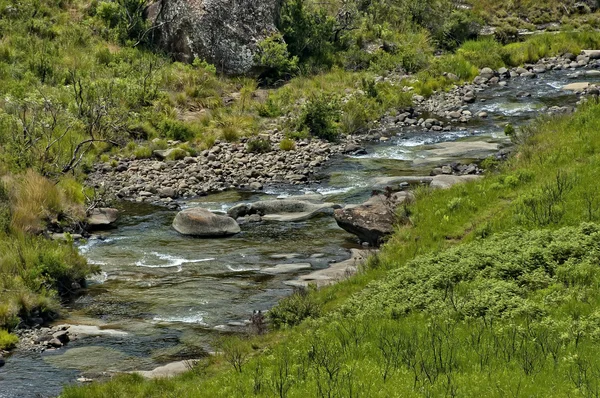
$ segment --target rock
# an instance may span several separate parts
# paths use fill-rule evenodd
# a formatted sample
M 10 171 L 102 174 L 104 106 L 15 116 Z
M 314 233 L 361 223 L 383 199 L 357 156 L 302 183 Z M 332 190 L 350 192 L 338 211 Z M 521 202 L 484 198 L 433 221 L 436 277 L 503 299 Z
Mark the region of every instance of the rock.
M 600 50 L 583 50 L 582 53 L 584 56 L 592 60 L 595 60 L 600 59 Z
M 490 79 L 495 76 L 495 72 L 490 68 L 486 68 L 488 67 L 481 69 L 480 73 L 480 77 L 481 76 L 487 79 Z
M 503 77 L 509 77 L 510 75 L 508 69 L 504 67 L 502 67 L 498 69 L 498 74 Z
M 309 269 L 312 267 L 310 263 L 292 263 L 290 264 L 279 264 L 273 267 L 265 268 L 262 269 L 261 272 L 271 274 L 278 274 L 298 272 L 299 271 Z
M 249 189 L 257 191 L 257 190 L 261 190 L 263 189 L 263 185 L 260 183 L 257 182 L 253 182 L 249 184 Z
M 50 347 L 57 348 L 59 348 L 63 346 L 63 344 L 60 340 L 56 338 L 52 338 L 52 339 L 48 341 L 47 345 Z
M 165 187 L 165 188 L 158 189 L 157 194 L 158 192 L 159 197 L 164 198 L 175 198 L 177 195 L 175 189 L 169 187 Z
M 230 208 L 227 212 L 228 216 L 234 219 L 237 219 L 245 216 L 249 214 L 250 214 L 251 205 L 249 204 L 242 203 L 234 206 Z
M 460 176 L 452 175 L 436 175 L 433 179 L 430 185 L 432 188 L 439 189 L 447 189 L 457 184 L 465 183 L 471 181 L 481 178 L 481 176 L 475 175 L 464 175 Z
M 600 76 L 600 70 L 589 70 L 585 72 L 585 75 L 589 77 L 596 77 Z
M 218 71 L 230 74 L 245 74 L 258 71 L 255 59 L 259 43 L 276 31 L 275 23 L 279 13 L 280 1 L 274 0 L 157 0 L 148 9 L 148 19 L 157 26 L 154 37 L 156 43 L 177 60 L 190 63 L 196 58 L 203 59 L 216 66 Z
M 294 222 L 306 220 L 321 215 L 331 215 L 336 205 L 332 203 L 316 203 L 308 201 L 293 199 L 280 199 L 276 200 L 271 200 L 259 201 L 251 204 L 234 206 L 227 212 L 230 217 L 236 215 L 239 217 L 254 214 L 262 215 L 262 220 L 269 221 Z
M 566 91 L 581 92 L 585 91 L 590 85 L 590 83 L 586 82 L 582 82 L 580 83 L 573 83 L 566 85 L 562 87 L 562 90 Z
M 206 209 L 198 207 L 189 208 L 179 212 L 176 216 L 172 224 L 174 229 L 181 234 L 200 237 L 216 237 L 233 235 L 239 233 L 241 230 L 235 219 L 227 216 L 217 215 Z
M 383 241 L 385 237 L 393 233 L 395 224 L 399 221 L 396 216 L 395 211 L 396 206 L 412 197 L 411 193 L 405 192 L 397 192 L 390 198 L 380 195 L 373 196 L 366 202 L 358 206 L 348 206 L 342 209 L 335 210 L 334 216 L 338 226 L 350 233 L 357 235 L 361 242 L 366 242 L 372 246 L 379 246 Z
M 486 118 L 488 117 L 488 113 L 484 111 L 483 111 L 479 113 L 478 112 L 478 117 L 481 118 Z
M 69 336 L 69 332 L 65 330 L 61 330 L 53 334 L 52 337 L 59 340 L 62 344 L 65 344 L 69 342 L 70 340 Z
M 0 367 L 3 367 L 5 365 L 5 361 L 3 357 L 3 356 L 0 355 Z
M 176 148 L 169 148 L 171 149 L 161 150 L 154 150 L 153 153 L 158 159 L 164 160 L 168 158 L 173 152 L 177 150 Z
M 92 228 L 97 228 L 109 226 L 117 220 L 118 216 L 118 210 L 111 208 L 94 208 L 88 216 L 87 220 L 87 224 Z
M 351 257 L 347 260 L 330 264 L 328 268 L 316 270 L 307 274 L 300 276 L 295 280 L 285 282 L 286 285 L 302 287 L 308 287 L 309 284 L 313 284 L 319 287 L 330 285 L 346 279 L 356 273 L 358 268 L 367 258 L 371 252 L 365 250 L 351 249 Z
M 519 67 L 515 69 L 516 70 L 514 71 L 520 75 L 522 75 L 525 74 L 530 72 L 526 69 L 521 67 Z

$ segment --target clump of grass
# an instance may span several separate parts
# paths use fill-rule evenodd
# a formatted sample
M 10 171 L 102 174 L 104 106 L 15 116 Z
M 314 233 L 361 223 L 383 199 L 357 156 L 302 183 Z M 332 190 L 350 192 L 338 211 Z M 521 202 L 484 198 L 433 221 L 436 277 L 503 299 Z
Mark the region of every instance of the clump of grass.
M 281 140 L 279 146 L 281 150 L 286 151 L 291 151 L 296 149 L 296 144 L 294 140 L 287 138 L 285 138 Z
M 271 144 L 269 140 L 265 138 L 253 138 L 247 141 L 247 151 L 253 153 L 265 153 L 271 151 Z
M 3 329 L 0 329 L 0 350 L 9 350 L 15 347 L 19 340 L 18 337 L 14 335 Z
M 457 51 L 457 55 L 461 57 L 473 65 L 479 68 L 490 67 L 488 68 L 496 69 L 505 66 L 502 55 L 503 51 L 502 45 L 493 39 L 484 39 L 486 40 L 469 41 L 465 42 Z
M 168 153 L 167 159 L 172 161 L 177 160 L 181 160 L 188 156 L 188 152 L 183 149 L 179 148 L 173 148 L 169 154 Z
M 153 150 L 149 146 L 141 145 L 139 146 L 138 146 L 134 149 L 133 154 L 134 155 L 136 159 L 147 159 L 152 157 L 153 155 Z

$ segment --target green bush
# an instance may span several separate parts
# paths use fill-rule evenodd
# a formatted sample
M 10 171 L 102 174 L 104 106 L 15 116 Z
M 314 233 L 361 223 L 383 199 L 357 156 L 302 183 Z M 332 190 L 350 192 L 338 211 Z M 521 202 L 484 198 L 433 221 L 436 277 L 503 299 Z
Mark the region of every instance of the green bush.
M 482 26 L 482 21 L 471 12 L 462 10 L 453 10 L 450 14 L 443 22 L 443 24 L 440 30 L 435 36 L 440 47 L 449 50 L 453 50 L 466 41 L 476 39 Z
M 305 103 L 297 122 L 297 131 L 307 130 L 310 135 L 330 141 L 334 141 L 338 139 L 337 122 L 340 113 L 337 101 L 334 97 L 323 95 L 315 95 Z
M 270 152 L 271 150 L 271 145 L 270 140 L 263 138 L 253 138 L 248 140 L 247 145 L 246 147 L 248 152 L 255 153 L 263 153 Z
M 133 156 L 134 155 L 136 159 L 147 159 L 152 157 L 153 155 L 153 149 L 147 146 L 137 146 L 133 152 Z
M 193 139 L 196 135 L 194 130 L 187 124 L 183 122 L 176 120 L 166 119 L 160 124 L 159 128 L 160 132 L 165 136 L 173 140 L 184 141 L 188 141 Z
M 310 290 L 304 289 L 300 289 L 295 291 L 292 295 L 283 299 L 273 308 L 268 312 L 268 316 L 271 326 L 276 329 L 298 325 L 307 318 L 318 318 L 321 313 L 320 305 L 316 302 Z
M 298 60 L 297 56 L 291 56 L 288 51 L 286 43 L 281 34 L 277 33 L 270 36 L 258 43 L 258 51 L 255 57 L 255 61 L 258 67 L 265 69 L 261 74 L 261 78 L 265 79 L 269 84 L 279 79 L 288 79 L 292 76 L 297 73 L 298 67 Z
M 0 350 L 9 350 L 15 347 L 19 340 L 17 336 L 14 335 L 9 333 L 5 330 L 4 329 L 0 329 Z

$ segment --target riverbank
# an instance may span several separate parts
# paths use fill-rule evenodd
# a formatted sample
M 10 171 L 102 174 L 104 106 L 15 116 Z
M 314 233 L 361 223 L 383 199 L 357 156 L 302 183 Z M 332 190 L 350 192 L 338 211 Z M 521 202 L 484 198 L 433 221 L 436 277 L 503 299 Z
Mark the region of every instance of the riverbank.
M 572 272 L 587 269 L 587 260 L 574 254 L 581 252 L 594 256 L 594 225 L 560 229 L 558 228 L 598 219 L 598 211 L 592 187 L 598 159 L 594 144 L 598 129 L 598 105 L 588 104 L 572 116 L 557 116 L 548 121 L 541 121 L 519 133 L 519 154 L 482 180 L 443 191 L 422 191 L 410 208 L 411 226 L 401 227 L 364 274 L 312 295 L 315 302 L 338 303 L 333 311 L 316 320 L 308 320 L 296 329 L 282 332 L 248 344 L 242 373 L 228 369 L 227 352 L 217 360 L 215 371 L 199 377 L 189 375 L 168 381 L 146 382 L 125 375 L 107 384 L 66 390 L 65 397 L 99 396 L 109 389 L 115 394 L 161 396 L 165 389 L 191 395 L 242 396 L 249 394 L 257 381 L 264 386 L 257 394 L 271 394 L 273 390 L 266 380 L 276 375 L 280 366 L 305 370 L 300 378 L 283 377 L 289 396 L 312 394 L 324 386 L 341 391 L 346 388 L 359 389 L 370 395 L 386 396 L 393 391 L 403 391 L 409 396 L 418 396 L 422 388 L 435 394 L 451 388 L 458 393 L 499 395 L 506 389 L 553 395 L 558 391 L 573 391 L 574 386 L 568 376 L 575 365 L 561 359 L 576 354 L 582 358 L 581 366 L 593 366 L 596 357 L 584 354 L 595 346 L 593 334 L 584 338 L 568 325 L 577 325 L 582 313 L 568 310 L 578 299 L 573 290 L 591 292 L 587 287 L 596 274 L 589 267 L 589 279 L 571 279 Z M 479 354 L 472 347 L 494 350 L 492 343 L 464 344 L 477 329 L 492 342 L 494 336 L 504 339 L 512 329 L 523 338 L 515 349 L 513 359 L 489 354 L 490 362 L 480 363 L 499 384 L 490 386 L 486 377 L 476 378 L 472 365 Z M 439 376 L 430 379 L 423 373 L 411 374 L 411 362 L 390 362 L 394 351 L 387 351 L 385 330 L 415 346 L 423 355 L 415 357 Z M 538 339 L 530 340 L 527 335 L 546 336 L 553 325 L 565 333 L 562 347 L 555 351 L 543 351 Z M 427 336 L 443 334 L 441 352 L 456 355 L 448 366 L 427 361 L 435 347 L 426 346 Z M 545 194 L 553 189 L 561 189 L 552 213 L 544 213 L 536 204 L 552 199 Z M 326 364 L 334 364 L 340 370 L 332 379 L 320 378 L 320 370 Z M 581 308 L 592 320 L 597 300 L 592 298 Z M 524 351 L 536 356 L 533 369 L 520 360 Z M 414 279 L 420 275 L 433 287 L 420 291 Z M 507 324 L 508 329 L 484 327 L 491 318 Z M 582 379 L 581 394 L 593 387 L 593 380 Z M 351 384 L 344 383 L 347 367 L 354 370 Z M 326 353 L 335 353 L 333 362 L 317 361 Z M 419 302 L 413 307 L 407 307 L 406 293 Z M 267 347 L 274 357 L 268 361 L 261 360 Z M 555 276 L 543 272 L 540 267 L 556 268 Z M 541 300 L 551 292 L 559 301 Z M 503 233 L 516 228 L 533 232 Z M 512 254 L 532 261 L 514 261 Z M 458 279 L 444 277 L 449 272 L 454 272 Z M 368 281 L 372 281 L 367 290 L 360 292 Z M 480 266 L 482 257 L 488 258 L 485 266 Z M 572 253 L 558 259 L 557 253 Z M 398 354 L 406 353 L 405 348 L 399 348 Z

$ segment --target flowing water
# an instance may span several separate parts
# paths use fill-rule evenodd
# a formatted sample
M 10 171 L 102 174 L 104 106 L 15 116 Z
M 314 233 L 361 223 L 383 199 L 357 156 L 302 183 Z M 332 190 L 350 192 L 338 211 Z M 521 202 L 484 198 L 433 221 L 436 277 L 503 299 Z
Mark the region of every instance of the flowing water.
M 72 341 L 65 349 L 37 354 L 16 352 L 0 370 L 0 398 L 56 396 L 64 385 L 76 382 L 77 377 L 100 377 L 112 372 L 152 369 L 162 364 L 181 359 L 201 357 L 211 350 L 210 343 L 217 334 L 241 332 L 253 310 L 267 310 L 293 290 L 285 283 L 296 275 L 268 275 L 260 270 L 282 263 L 310 263 L 313 269 L 326 268 L 330 262 L 348 259 L 350 248 L 357 247 L 356 239 L 339 228 L 331 216 L 294 223 L 263 223 L 243 225 L 241 234 L 226 239 L 195 239 L 179 235 L 170 227 L 175 212 L 150 206 L 124 203 L 121 208 L 121 217 L 116 228 L 81 245 L 80 249 L 90 262 L 100 266 L 103 272 L 90 280 L 88 293 L 72 303 L 64 323 L 99 325 L 119 332 Z M 561 91 L 560 87 L 575 80 L 568 78 L 568 72 L 551 72 L 534 79 L 514 79 L 505 87 L 493 87 L 479 94 L 478 102 L 469 107 L 473 115 L 485 110 L 490 117 L 450 131 L 440 133 L 399 130 L 390 141 L 367 145 L 368 155 L 335 158 L 320 173 L 321 183 L 305 187 L 283 186 L 266 187 L 264 193 L 225 192 L 186 202 L 183 206 L 200 206 L 223 212 L 237 203 L 316 192 L 337 203 L 361 203 L 376 186 L 375 177 L 419 175 L 428 175 L 432 168 L 442 163 L 480 159 L 496 151 L 494 144 L 504 145 L 508 142 L 502 131 L 505 124 L 519 125 L 528 122 L 552 106 L 574 105 L 578 97 Z M 516 97 L 522 91 L 530 93 L 530 97 Z

